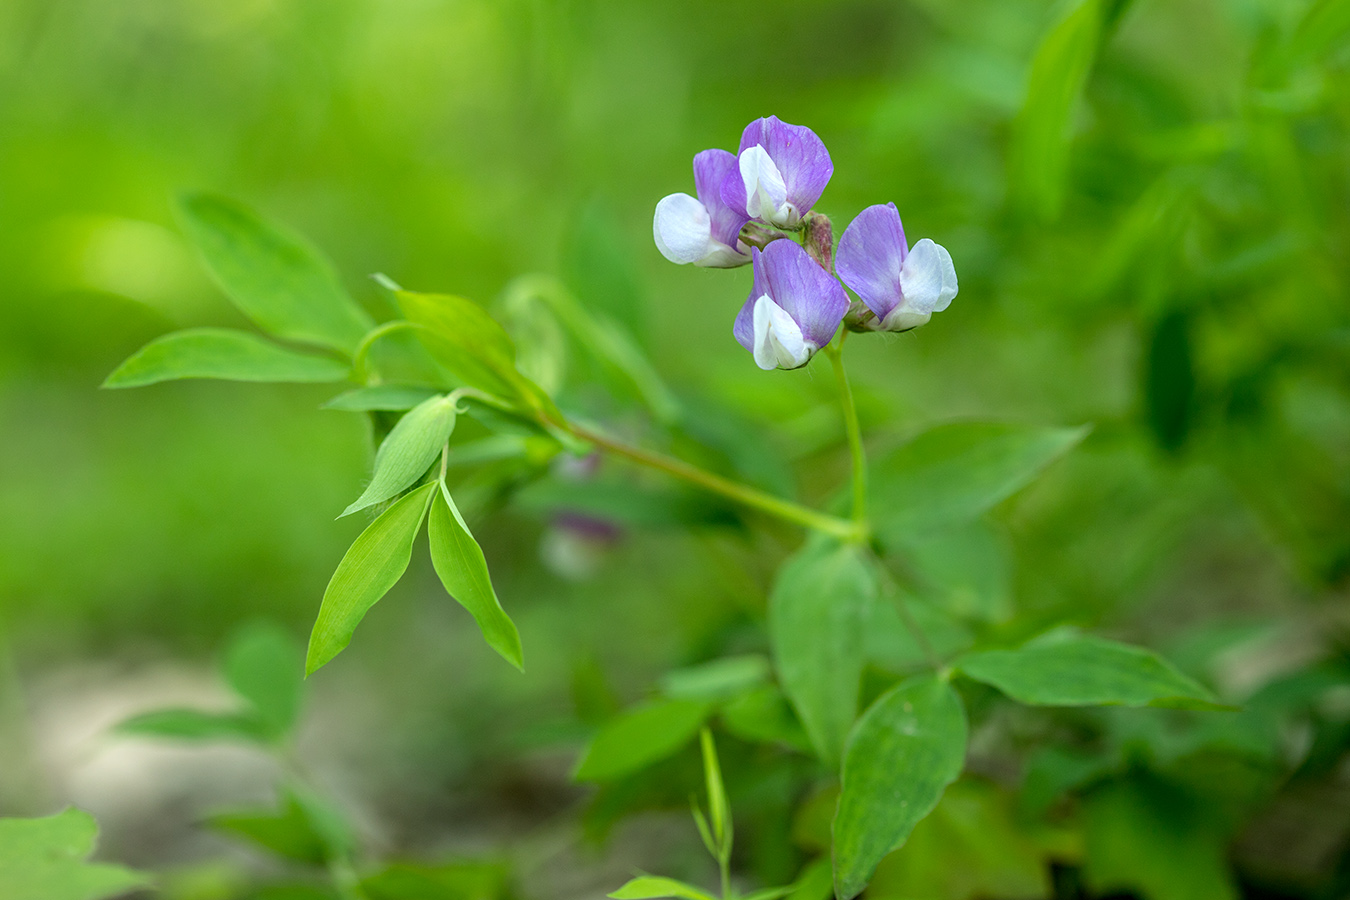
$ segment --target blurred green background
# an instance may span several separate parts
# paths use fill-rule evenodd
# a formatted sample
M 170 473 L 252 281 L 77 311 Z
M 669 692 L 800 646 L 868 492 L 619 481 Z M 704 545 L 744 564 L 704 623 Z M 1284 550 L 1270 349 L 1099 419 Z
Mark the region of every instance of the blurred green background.
M 842 425 L 824 370 L 760 373 L 730 334 L 750 273 L 671 267 L 652 246 L 651 210 L 665 193 L 692 190 L 690 157 L 707 146 L 734 149 L 746 122 L 769 113 L 814 128 L 832 152 L 836 174 L 819 205 L 841 230 L 867 204 L 895 201 L 911 241 L 929 236 L 952 251 L 962 288 L 951 309 L 914 334 L 851 339 L 850 361 L 871 443 L 881 449 L 937 421 L 972 418 L 1096 427 L 1086 445 L 996 515 L 996 534 L 1016 551 L 1006 597 L 1023 632 L 1067 621 L 1152 645 L 1235 697 L 1344 653 L 1350 562 L 1350 140 L 1348 4 L 1294 0 L 1151 0 L 1105 3 L 1102 45 L 1063 136 L 1026 103 L 1032 57 L 1067 7 L 1042 0 L 733 3 L 506 0 L 7 0 L 0 8 L 0 613 L 7 639 L 4 813 L 36 813 L 75 799 L 105 819 L 107 853 L 145 866 L 191 862 L 206 851 L 144 824 L 158 812 L 185 822 L 202 801 L 189 776 L 170 794 L 106 792 L 91 758 L 98 727 L 203 683 L 220 642 L 242 622 L 263 614 L 304 636 L 331 570 L 362 523 L 334 518 L 368 477 L 370 427 L 354 414 L 318 410 L 328 389 L 185 382 L 118 394 L 96 390 L 104 375 L 151 336 L 189 325 L 247 326 L 206 278 L 173 220 L 173 196 L 190 188 L 227 193 L 307 235 L 333 259 L 348 287 L 378 319 L 395 315 L 373 272 L 415 289 L 457 292 L 491 306 L 513 276 L 551 272 L 630 325 L 680 396 L 746 428 L 741 444 L 803 500 L 822 502 L 845 472 Z M 556 814 L 577 801 L 565 775 L 588 714 L 642 696 L 662 670 L 756 644 L 771 568 L 797 541 L 793 533 L 629 528 L 614 545 L 580 547 L 539 516 L 507 505 L 476 525 L 504 603 L 522 627 L 528 674 L 501 665 L 420 558 L 339 661 L 315 677 L 310 747 L 378 842 L 408 848 L 550 841 Z M 1350 820 L 1343 703 L 1322 710 L 1224 835 L 1251 896 L 1328 896 L 1344 883 Z M 656 835 L 618 861 L 580 850 L 567 871 L 652 864 L 680 843 L 649 822 Z M 1293 770 L 1312 786 L 1266 834 L 1258 828 Z M 974 770 L 1007 780 L 1007 747 L 976 742 Z M 572 395 L 621 423 L 635 420 L 629 403 L 593 400 L 581 376 Z

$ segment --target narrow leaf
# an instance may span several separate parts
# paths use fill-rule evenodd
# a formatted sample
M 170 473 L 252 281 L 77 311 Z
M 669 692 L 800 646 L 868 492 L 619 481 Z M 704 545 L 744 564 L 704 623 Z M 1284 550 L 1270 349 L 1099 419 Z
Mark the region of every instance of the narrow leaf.
M 742 694 L 765 683 L 771 674 L 769 660 L 758 654 L 748 654 L 717 659 L 702 664 L 668 672 L 661 679 L 661 689 L 666 696 L 678 699 L 724 699 Z
M 424 475 L 445 446 L 454 428 L 456 417 L 455 402 L 448 397 L 436 396 L 425 401 L 402 417 L 382 443 L 376 455 L 372 480 L 360 497 L 345 509 L 341 515 L 345 516 L 394 497 Z
M 165 709 L 134 716 L 118 724 L 115 730 L 123 735 L 163 738 L 190 741 L 217 741 L 224 740 L 265 741 L 271 736 L 265 723 L 256 718 L 234 713 L 214 714 L 191 709 Z
M 811 752 L 811 743 L 788 702 L 776 686 L 768 685 L 750 691 L 726 704 L 721 711 L 722 722 L 730 733 L 746 741 L 781 744 L 806 753 Z
M 410 561 L 413 542 L 429 505 L 434 484 L 427 484 L 411 492 L 392 505 L 360 535 L 349 549 L 329 582 L 311 635 L 306 662 L 306 675 L 310 674 L 328 662 L 348 645 L 356 627 L 369 609 L 402 577 Z
M 769 628 L 774 660 L 782 687 L 795 708 L 816 751 L 826 764 L 836 765 L 855 717 L 864 655 L 864 624 L 877 590 L 875 578 L 856 547 L 823 541 L 809 545 L 785 564 L 778 576 L 769 601 Z
M 729 856 L 732 844 L 732 826 L 731 815 L 715 746 L 711 732 L 707 727 L 702 727 L 700 734 L 700 746 L 702 755 L 712 832 L 720 855 Z
M 448 593 L 474 617 L 487 643 L 517 669 L 523 669 L 523 655 L 520 638 L 515 624 L 503 609 L 492 585 L 485 558 L 480 546 L 471 534 L 453 500 L 442 482 L 432 505 L 428 530 L 433 565 Z
M 360 388 L 340 394 L 323 404 L 322 408 L 343 411 L 371 411 L 375 410 L 394 411 L 410 410 L 430 398 L 442 392 L 436 388 L 414 385 L 385 384 Z
M 149 876 L 119 866 L 85 862 L 95 847 L 98 827 L 93 817 L 80 810 L 71 808 L 51 816 L 39 818 L 0 818 L 0 896 L 8 900 L 99 900 L 120 896 L 133 889 L 148 886 Z
M 839 900 L 850 900 L 864 889 L 881 859 L 902 845 L 916 824 L 934 809 L 947 786 L 958 777 L 964 763 L 967 729 L 963 705 L 948 682 L 933 675 L 921 675 L 902 683 L 879 698 L 860 719 L 850 739 L 843 765 L 841 794 L 833 828 L 835 887 Z
M 288 733 L 294 725 L 299 713 L 303 689 L 304 662 L 299 648 L 287 633 L 272 623 L 259 622 L 245 627 L 231 642 L 224 659 L 224 673 L 232 689 L 250 703 L 257 718 L 272 736 L 278 738 Z
M 678 900 L 714 900 L 712 895 L 688 884 L 668 878 L 652 876 L 642 876 L 631 880 L 619 889 L 606 896 L 618 900 L 655 900 L 655 898 L 678 898 Z
M 678 751 L 692 739 L 706 719 L 713 706 L 706 701 L 672 700 L 650 704 L 622 714 L 602 728 L 589 745 L 575 773 L 577 780 L 612 780 L 637 771 Z
M 368 315 L 347 295 L 330 265 L 307 241 L 263 219 L 250 209 L 226 198 L 205 194 L 192 194 L 183 198 L 179 206 L 182 223 L 217 284 L 236 306 L 263 329 L 282 338 L 322 345 L 351 354 L 373 323 Z
M 956 667 L 967 676 L 995 687 L 1019 702 L 1036 705 L 1061 706 L 1114 705 L 1207 708 L 1220 707 L 1207 689 L 1146 649 L 1095 637 L 1051 634 L 1041 637 L 1016 650 L 998 650 L 969 654 L 957 660 Z
M 104 388 L 130 388 L 179 379 L 216 379 L 253 382 L 301 383 L 341 381 L 348 376 L 350 367 L 334 359 L 291 351 L 247 332 L 220 328 L 196 328 L 171 333 L 153 340 L 122 363 L 103 383 Z

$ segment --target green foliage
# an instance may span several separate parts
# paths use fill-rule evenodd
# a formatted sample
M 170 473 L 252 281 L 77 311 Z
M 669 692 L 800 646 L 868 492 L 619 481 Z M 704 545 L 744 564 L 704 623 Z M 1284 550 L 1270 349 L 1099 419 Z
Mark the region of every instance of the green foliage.
M 102 386 L 109 388 L 137 387 L 177 379 L 202 378 L 255 382 L 331 382 L 346 379 L 349 367 L 334 359 L 291 351 L 246 332 L 216 328 L 197 328 L 172 333 L 156 339 L 129 358 L 107 377 Z
M 343 511 L 344 516 L 395 497 L 421 478 L 444 449 L 455 427 L 457 409 L 455 397 L 437 396 L 426 400 L 402 417 L 383 441 L 375 458 L 373 478 L 360 497 Z
M 655 898 L 679 898 L 679 900 L 715 900 L 710 894 L 692 886 L 669 878 L 650 876 L 641 876 L 631 880 L 617 890 L 606 896 L 618 900 L 655 900 Z
M 195 741 L 237 740 L 255 741 L 264 739 L 264 731 L 256 720 L 246 715 L 229 713 L 225 714 L 214 714 L 191 709 L 164 709 L 137 715 L 121 722 L 117 727 L 120 732 L 128 735 L 166 738 Z
M 763 684 L 770 676 L 770 663 L 764 656 L 756 654 L 725 657 L 695 666 L 671 671 L 662 676 L 661 689 L 666 696 L 678 699 L 695 699 L 720 700 L 743 695 Z
M 223 813 L 213 816 L 209 821 L 213 828 L 248 841 L 286 859 L 317 866 L 345 856 L 350 851 L 351 841 L 344 824 L 316 800 L 295 789 L 282 790 L 280 810 Z
M 850 900 L 862 891 L 882 858 L 904 843 L 916 825 L 937 805 L 947 786 L 959 776 L 965 760 L 967 725 L 961 702 L 947 681 L 929 674 L 903 682 L 879 698 L 862 716 L 849 739 L 842 770 L 842 789 L 834 825 L 834 875 L 836 894 L 842 900 Z
M 360 412 L 377 410 L 386 411 L 397 411 L 410 410 L 442 392 L 434 388 L 415 385 L 383 384 L 358 388 L 334 397 L 323 405 L 325 409 Z
M 93 851 L 98 832 L 98 825 L 89 814 L 73 808 L 45 818 L 26 819 L 12 818 L 0 819 L 0 895 L 9 900 L 105 900 L 148 885 L 148 876 L 119 866 L 87 863 L 86 859 Z
M 590 743 L 576 769 L 574 777 L 580 780 L 602 781 L 615 779 L 639 770 L 676 752 L 693 738 L 711 711 L 711 704 L 705 701 L 685 700 L 665 700 L 644 705 L 624 713 L 604 726 Z
M 260 218 L 256 213 L 235 201 L 209 194 L 191 194 L 182 198 L 179 208 L 182 224 L 217 284 L 236 306 L 264 330 L 285 339 L 317 344 L 351 354 L 372 324 L 367 314 L 346 294 L 329 264 L 306 241 Z
M 1160 446 L 1169 451 L 1176 451 L 1183 445 L 1191 429 L 1195 402 L 1195 366 L 1190 336 L 1189 315 L 1180 311 L 1173 311 L 1164 316 L 1155 326 L 1150 343 L 1144 390 L 1148 423 Z
M 456 862 L 437 865 L 422 865 L 407 863 L 395 863 L 360 881 L 361 889 L 369 900 L 506 900 L 510 895 L 508 873 L 505 867 L 499 864 L 481 862 Z

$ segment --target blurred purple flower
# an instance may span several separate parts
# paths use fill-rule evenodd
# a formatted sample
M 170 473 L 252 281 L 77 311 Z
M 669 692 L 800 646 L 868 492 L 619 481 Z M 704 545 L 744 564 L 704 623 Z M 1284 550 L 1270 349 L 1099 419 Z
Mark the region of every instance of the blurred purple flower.
M 927 323 L 933 312 L 945 310 L 958 292 L 957 278 L 949 251 L 929 239 L 922 239 L 909 249 L 899 214 L 893 203 L 870 206 L 861 212 L 846 229 L 839 242 L 836 258 L 836 271 L 840 279 L 860 297 L 878 321 L 873 330 L 905 331 Z
M 745 246 L 739 242 L 738 234 L 750 217 L 731 208 L 723 201 L 720 188 L 723 182 L 737 170 L 736 157 L 723 149 L 708 149 L 694 157 L 694 169 L 697 198 L 681 193 L 672 194 L 662 199 L 656 207 L 653 230 L 656 245 L 666 259 L 679 264 L 691 263 L 704 267 L 735 267 L 751 261 Z
M 722 182 L 722 197 L 728 207 L 753 219 L 759 219 L 777 227 L 795 229 L 819 198 L 834 172 L 829 154 L 820 138 L 807 127 L 783 123 L 775 115 L 752 122 L 743 133 L 739 149 L 737 171 Z
M 764 370 L 797 368 L 807 363 L 814 353 L 830 341 L 849 308 L 849 301 L 838 281 L 811 259 L 801 246 L 789 239 L 771 242 L 763 251 L 753 247 L 753 287 L 734 324 L 733 333 L 738 342 L 753 353 L 756 364 Z

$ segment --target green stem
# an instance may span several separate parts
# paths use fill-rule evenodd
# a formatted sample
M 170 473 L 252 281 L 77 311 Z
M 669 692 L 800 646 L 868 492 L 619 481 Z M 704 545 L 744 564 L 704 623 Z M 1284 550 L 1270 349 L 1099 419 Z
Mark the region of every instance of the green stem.
M 721 879 L 721 890 L 723 900 L 732 900 L 729 860 L 726 854 L 721 854 L 718 858 L 719 867 Z
M 825 351 L 832 364 L 840 397 L 851 458 L 852 474 L 851 480 L 852 486 L 853 520 L 861 525 L 867 521 L 867 468 L 859 421 L 851 388 L 842 358 L 842 346 L 848 332 L 844 331 L 838 342 L 826 346 Z
M 373 346 L 380 338 L 397 331 L 419 327 L 414 323 L 406 320 L 398 319 L 381 324 L 366 333 L 357 347 L 353 355 L 353 372 L 356 380 L 362 383 L 368 383 L 367 358 Z
M 847 541 L 864 541 L 866 529 L 859 522 L 851 522 L 769 494 L 741 483 L 732 481 L 672 457 L 629 445 L 600 433 L 575 424 L 569 424 L 569 430 L 576 436 L 606 450 L 638 463 L 661 471 L 743 504 L 777 517 Z

